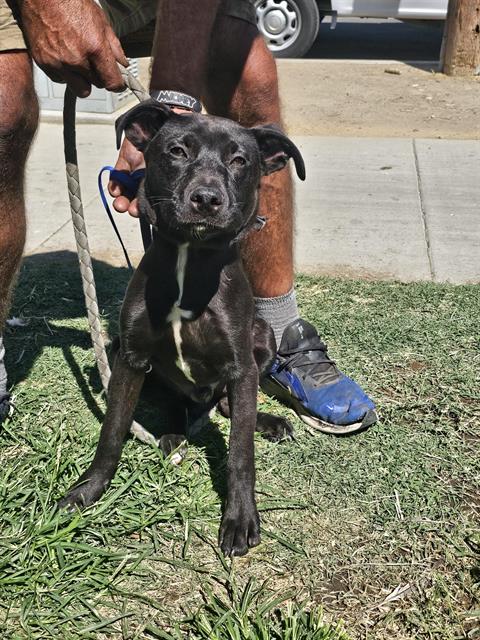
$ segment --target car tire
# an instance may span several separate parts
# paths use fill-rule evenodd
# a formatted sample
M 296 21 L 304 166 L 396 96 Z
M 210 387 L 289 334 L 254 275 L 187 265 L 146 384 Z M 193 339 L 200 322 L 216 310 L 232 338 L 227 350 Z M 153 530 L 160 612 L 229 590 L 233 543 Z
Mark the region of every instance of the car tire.
M 320 22 L 319 11 L 315 0 L 254 0 L 258 27 L 260 32 L 266 40 L 268 47 L 276 58 L 298 58 L 306 54 L 313 44 L 317 36 Z

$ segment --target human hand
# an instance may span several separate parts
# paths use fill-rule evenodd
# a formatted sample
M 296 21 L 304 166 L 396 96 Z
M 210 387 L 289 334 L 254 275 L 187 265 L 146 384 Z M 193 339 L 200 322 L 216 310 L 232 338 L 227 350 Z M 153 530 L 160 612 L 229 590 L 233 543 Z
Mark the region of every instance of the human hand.
M 129 140 L 125 138 L 122 143 L 117 161 L 115 165 L 115 170 L 123 171 L 127 173 L 131 173 L 141 168 L 145 168 L 144 156 Z M 110 195 L 114 198 L 113 202 L 113 206 L 116 211 L 122 213 L 127 211 L 132 217 L 139 217 L 138 205 L 136 197 L 131 200 L 127 197 L 124 186 L 120 183 L 114 180 L 110 180 L 108 184 L 108 188 Z
M 26 36 L 31 54 L 35 61 L 52 80 L 66 83 L 78 97 L 87 97 L 90 93 L 92 85 L 114 91 L 124 90 L 124 83 L 116 62 L 124 66 L 128 63 L 121 46 L 101 8 L 92 0 L 18 0 L 23 29 Z

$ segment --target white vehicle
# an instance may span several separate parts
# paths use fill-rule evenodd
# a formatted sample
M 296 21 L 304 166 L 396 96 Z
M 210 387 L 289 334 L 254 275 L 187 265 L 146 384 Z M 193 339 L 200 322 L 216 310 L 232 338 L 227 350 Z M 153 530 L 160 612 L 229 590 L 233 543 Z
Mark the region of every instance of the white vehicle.
M 381 18 L 394 18 L 406 21 L 411 20 L 444 20 L 447 14 L 448 0 L 254 0 L 257 16 L 257 21 L 259 29 L 266 39 L 269 47 L 276 57 L 301 57 L 308 51 L 317 37 L 320 21 L 327 15 L 331 15 L 334 21 L 338 17 Z

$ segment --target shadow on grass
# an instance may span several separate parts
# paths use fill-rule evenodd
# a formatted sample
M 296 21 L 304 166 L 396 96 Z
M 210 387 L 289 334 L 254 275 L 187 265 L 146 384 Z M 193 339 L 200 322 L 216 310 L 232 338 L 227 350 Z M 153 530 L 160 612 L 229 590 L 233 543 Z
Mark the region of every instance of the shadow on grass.
M 6 359 L 10 385 L 17 385 L 27 379 L 33 366 L 46 348 L 60 348 L 86 402 L 95 419 L 102 420 L 103 414 L 93 394 L 101 392 L 101 384 L 97 369 L 88 365 L 82 368 L 74 353 L 76 347 L 88 351 L 92 348 L 86 321 L 86 313 L 81 281 L 76 254 L 68 251 L 59 251 L 25 257 L 21 268 L 10 315 L 22 317 L 28 324 L 24 327 L 5 329 Z M 93 260 L 100 309 L 103 318 L 107 320 L 107 334 L 114 337 L 117 329 L 117 315 L 130 274 L 127 269 L 114 267 L 104 262 Z
M 196 436 L 189 440 L 193 445 L 203 450 L 209 465 L 210 476 L 212 485 L 221 502 L 222 514 L 225 507 L 227 495 L 226 466 L 227 466 L 227 448 L 224 437 L 217 425 L 211 423 Z
M 78 347 L 88 353 L 92 349 L 77 255 L 69 250 L 32 255 L 25 258 L 18 279 L 11 316 L 19 316 L 29 322 L 25 327 L 5 328 L 6 361 L 10 384 L 15 386 L 28 379 L 29 373 L 44 350 L 52 347 L 62 350 L 65 360 L 77 384 L 82 397 L 95 419 L 102 423 L 104 414 L 95 397 L 102 391 L 100 378 L 96 366 L 79 362 Z M 102 261 L 93 260 L 99 308 L 110 340 L 116 336 L 118 331 L 118 318 L 125 291 L 132 273 L 126 268 L 116 267 Z M 225 476 L 227 449 L 224 437 L 215 424 L 211 424 L 191 440 L 191 444 L 204 450 L 209 464 L 212 484 L 223 505 L 226 497 L 226 483 Z M 169 432 L 167 412 L 155 389 L 150 388 L 143 393 L 135 417 L 150 431 L 158 437 Z

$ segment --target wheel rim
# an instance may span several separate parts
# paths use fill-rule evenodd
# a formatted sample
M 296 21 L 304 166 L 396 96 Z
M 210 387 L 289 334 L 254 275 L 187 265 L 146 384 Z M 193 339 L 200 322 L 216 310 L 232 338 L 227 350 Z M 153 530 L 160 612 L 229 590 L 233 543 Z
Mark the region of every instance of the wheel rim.
M 257 20 L 257 24 L 260 31 L 266 39 L 270 49 L 275 52 L 284 50 L 292 46 L 299 36 L 302 24 L 300 11 L 297 4 L 292 0 L 255 0 L 255 5 Z

